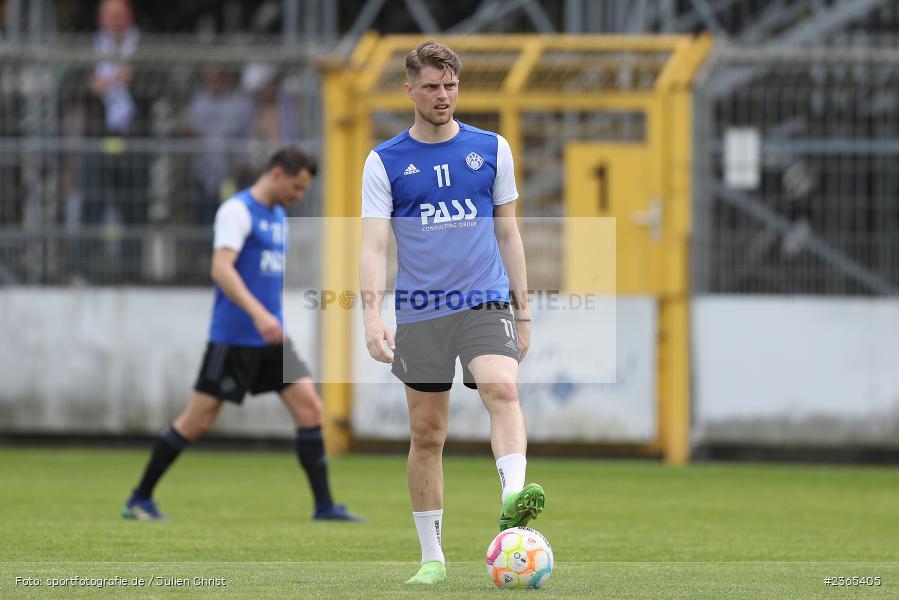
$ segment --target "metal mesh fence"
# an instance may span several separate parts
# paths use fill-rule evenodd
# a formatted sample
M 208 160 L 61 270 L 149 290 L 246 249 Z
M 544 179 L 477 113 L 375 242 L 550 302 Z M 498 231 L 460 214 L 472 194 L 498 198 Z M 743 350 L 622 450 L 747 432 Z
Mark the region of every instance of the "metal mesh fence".
M 253 181 L 276 148 L 291 142 L 319 155 L 320 141 L 320 86 L 313 62 L 315 53 L 306 49 L 256 45 L 251 48 L 172 45 L 149 39 L 128 57 L 97 55 L 91 39 L 74 39 L 47 48 L 3 46 L 0 70 L 0 282 L 24 284 L 205 284 L 208 279 L 213 217 L 220 201 Z M 291 214 L 303 216 L 320 214 L 318 185 Z M 105 71 L 121 74 L 119 84 L 99 83 Z
M 650 90 L 670 57 L 671 52 L 651 51 L 571 50 L 552 49 L 543 52 L 539 61 L 528 74 L 524 89 L 533 92 L 573 91 L 628 90 Z M 520 58 L 520 49 L 507 51 L 466 49 L 463 54 L 462 89 L 501 90 Z M 406 51 L 393 54 L 377 83 L 376 88 L 382 91 L 399 89 L 406 79 L 404 64 Z
M 462 82 L 464 89 L 487 89 L 499 91 L 519 56 L 519 51 L 478 51 L 469 49 L 464 52 Z M 408 50 L 393 52 L 386 68 L 376 84 L 376 88 L 381 91 L 393 91 L 401 88 L 406 80 L 405 65 L 405 60 Z
M 553 50 L 544 53 L 527 81 L 527 89 L 537 91 L 550 91 L 561 89 L 568 91 L 635 90 L 650 90 L 670 56 L 670 52 L 650 52 L 572 51 Z
M 89 39 L 68 38 L 48 47 L 0 47 L 0 283 L 63 284 L 82 281 L 99 284 L 206 284 L 213 213 L 220 200 L 253 180 L 274 148 L 292 142 L 320 155 L 321 91 L 313 60 L 328 48 L 285 48 L 264 44 L 224 47 L 174 45 L 147 38 L 126 62 L 131 73 L 125 86 L 133 106 L 124 128 L 109 117 L 118 105 L 115 96 L 92 84 L 102 63 Z M 731 293 L 893 294 L 899 289 L 899 104 L 896 97 L 899 61 L 890 50 L 865 49 L 737 48 L 724 46 L 717 49 L 696 90 L 693 279 L 695 291 Z M 562 214 L 562 151 L 573 140 L 644 140 L 646 121 L 641 113 L 570 111 L 521 113 L 522 153 L 518 157 L 524 216 L 556 216 Z M 575 62 L 562 53 L 554 64 L 553 85 L 642 90 L 654 80 L 664 57 L 649 53 L 608 54 L 616 64 Z M 536 287 L 558 288 L 559 231 L 524 232 Z M 477 85 L 488 87 L 506 78 L 512 61 L 504 53 L 467 57 L 470 77 L 479 61 L 489 64 Z M 372 146 L 408 126 L 408 113 L 378 113 Z M 319 185 L 314 186 L 292 216 L 320 215 Z M 500 129 L 498 113 L 460 114 L 461 120 L 492 130 Z
M 899 293 L 899 103 L 898 97 L 899 61 L 894 53 L 875 49 L 721 48 L 716 50 L 698 86 L 696 100 L 696 182 L 693 257 L 695 292 L 878 295 Z

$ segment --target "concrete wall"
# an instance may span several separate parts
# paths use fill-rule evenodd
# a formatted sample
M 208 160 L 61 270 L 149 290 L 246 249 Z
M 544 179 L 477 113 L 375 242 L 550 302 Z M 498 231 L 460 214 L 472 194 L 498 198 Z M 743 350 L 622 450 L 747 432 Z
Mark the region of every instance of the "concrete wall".
M 693 443 L 722 443 L 899 446 L 899 300 L 708 296 L 695 298 L 692 311 L 694 391 Z M 188 399 L 205 344 L 212 294 L 209 290 L 3 288 L 0 294 L 0 431 L 110 434 L 159 432 L 177 415 Z M 522 400 L 533 441 L 649 441 L 655 430 L 655 305 L 651 299 L 618 300 L 616 310 L 594 327 L 579 326 L 559 312 L 535 316 L 534 345 L 522 368 Z M 407 425 L 402 389 L 384 367 L 367 357 L 360 343 L 355 361 L 357 383 L 353 427 L 359 436 L 403 440 Z M 276 395 L 247 399 L 241 409 L 227 404 L 214 430 L 220 434 L 290 437 L 294 428 Z M 302 293 L 288 293 L 285 304 L 288 331 L 315 374 L 319 374 L 316 313 L 306 309 Z M 487 439 L 487 416 L 476 395 L 457 386 L 452 407 L 451 436 L 456 439 Z M 616 367 L 594 380 L 582 376 L 585 369 L 609 362 L 609 337 Z M 584 356 L 580 369 L 571 356 Z
M 154 433 L 165 427 L 179 412 L 188 398 L 205 345 L 212 296 L 209 290 L 83 289 L 8 289 L 0 293 L 0 321 L 6 336 L 0 352 L 0 430 L 54 433 Z M 605 298 L 571 312 L 549 303 L 544 311 L 535 306 L 534 343 L 521 371 L 522 401 L 533 441 L 581 441 L 650 442 L 655 434 L 655 301 L 650 298 L 619 300 Z M 357 328 L 354 360 L 355 389 L 353 427 L 356 434 L 365 438 L 405 439 L 408 429 L 403 388 L 384 365 L 369 358 L 362 343 L 361 318 L 353 318 Z M 214 431 L 225 434 L 290 436 L 293 430 L 276 395 L 248 398 L 240 409 L 226 404 Z M 285 323 L 300 351 L 318 375 L 316 316 L 301 291 L 286 296 Z M 450 434 L 454 439 L 479 440 L 489 436 L 489 420 L 477 394 L 459 385 L 454 392 Z M 568 309 L 571 298 L 555 299 Z
M 205 348 L 212 298 L 210 289 L 171 290 L 6 288 L 0 294 L 0 331 L 4 332 L 0 349 L 0 431 L 95 433 L 154 433 L 164 428 L 181 410 L 188 399 Z M 247 398 L 242 409 L 226 404 L 213 431 L 224 434 L 292 436 L 293 428 L 277 395 L 271 394 L 257 398 Z M 316 326 L 305 310 L 289 320 L 288 329 L 302 356 L 317 370 Z M 296 305 L 299 299 L 289 295 L 285 305 Z
M 695 442 L 726 443 L 899 447 L 899 301 L 847 298 L 706 296 L 693 301 L 694 437 Z

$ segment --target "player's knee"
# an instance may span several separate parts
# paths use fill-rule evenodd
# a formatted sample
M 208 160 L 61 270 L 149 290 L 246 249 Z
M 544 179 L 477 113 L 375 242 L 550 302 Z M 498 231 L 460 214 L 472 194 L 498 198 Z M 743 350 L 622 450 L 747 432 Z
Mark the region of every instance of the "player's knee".
M 192 427 L 195 437 L 194 439 L 204 436 L 211 428 L 215 421 L 218 412 L 204 412 L 197 415 L 192 421 Z
M 305 403 L 302 409 L 303 417 L 304 421 L 308 421 L 310 425 L 322 424 L 324 413 L 323 404 L 317 395 L 312 397 L 309 401 Z
M 294 415 L 299 426 L 313 426 L 321 424 L 324 416 L 324 411 L 323 402 L 313 387 L 311 386 L 297 387 L 291 392 L 293 395 L 284 397 L 285 401 Z
M 178 433 L 186 439 L 190 441 L 194 441 L 203 435 L 199 428 L 196 417 L 189 411 L 185 411 L 173 422 L 173 426 Z
M 492 382 L 478 385 L 479 389 L 486 399 L 494 403 L 504 404 L 517 402 L 519 398 L 517 385 L 512 382 Z
M 446 433 L 441 427 L 428 423 L 418 423 L 411 426 L 411 443 L 418 449 L 423 450 L 438 451 L 442 449 L 445 441 Z

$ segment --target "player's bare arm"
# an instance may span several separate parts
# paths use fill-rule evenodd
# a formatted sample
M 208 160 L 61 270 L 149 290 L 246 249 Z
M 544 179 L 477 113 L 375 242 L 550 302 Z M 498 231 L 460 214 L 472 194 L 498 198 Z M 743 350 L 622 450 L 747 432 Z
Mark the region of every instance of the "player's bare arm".
M 231 248 L 219 248 L 214 251 L 210 275 L 225 295 L 242 309 L 252 318 L 254 325 L 264 340 L 270 344 L 283 342 L 284 336 L 280 323 L 248 289 L 234 265 L 239 253 Z
M 527 292 L 527 278 L 524 249 L 517 222 L 515 210 L 516 202 L 510 202 L 494 207 L 494 228 L 501 256 L 509 278 L 510 295 L 515 312 L 516 330 L 519 352 L 519 361 L 523 360 L 528 351 L 531 339 L 531 316 Z
M 362 244 L 360 273 L 366 346 L 371 356 L 380 362 L 393 363 L 393 354 L 386 348 L 395 349 L 395 344 L 391 333 L 381 316 L 381 310 L 386 282 L 386 265 L 390 223 L 388 219 L 371 218 L 362 220 Z

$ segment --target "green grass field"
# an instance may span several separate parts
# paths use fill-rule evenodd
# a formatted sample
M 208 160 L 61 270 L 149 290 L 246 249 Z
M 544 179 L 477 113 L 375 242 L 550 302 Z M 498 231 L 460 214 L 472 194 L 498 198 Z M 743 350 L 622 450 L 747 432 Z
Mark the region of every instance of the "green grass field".
M 557 565 L 545 589 L 535 592 L 494 590 L 482 563 L 486 546 L 496 532 L 499 487 L 494 465 L 488 457 L 447 459 L 444 543 L 450 580 L 436 590 L 409 590 L 401 582 L 417 569 L 418 546 L 406 490 L 404 456 L 355 456 L 332 459 L 332 478 L 338 499 L 369 518 L 365 525 L 310 522 L 311 504 L 302 474 L 290 453 L 186 452 L 157 489 L 157 498 L 171 522 L 125 522 L 118 514 L 148 455 L 146 451 L 0 449 L 0 598 L 168 598 L 172 597 L 299 598 L 495 598 L 509 593 L 548 598 L 899 598 L 899 472 L 894 468 L 776 466 L 702 464 L 676 470 L 653 462 L 531 459 L 528 478 L 541 482 L 547 490 L 547 512 L 532 524 L 552 541 Z M 149 581 L 146 587 L 48 587 L 47 579 L 118 577 Z M 824 577 L 881 577 L 880 586 L 824 586 Z M 227 586 L 194 586 L 194 577 L 225 578 Z M 185 578 L 190 586 L 159 585 L 157 578 Z M 16 577 L 42 579 L 40 588 L 16 583 Z

